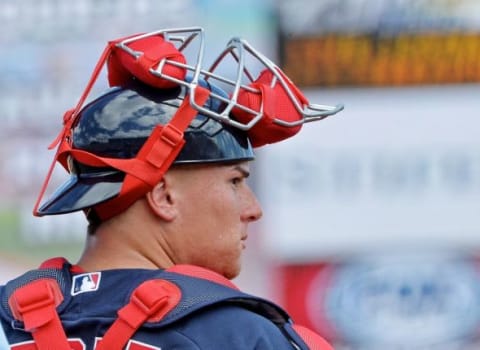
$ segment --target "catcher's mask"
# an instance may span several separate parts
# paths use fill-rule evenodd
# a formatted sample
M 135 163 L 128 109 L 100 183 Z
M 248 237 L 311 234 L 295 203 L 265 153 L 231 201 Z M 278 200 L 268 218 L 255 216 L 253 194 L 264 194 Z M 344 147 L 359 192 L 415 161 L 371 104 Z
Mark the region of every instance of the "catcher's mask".
M 153 188 L 161 179 L 172 164 L 213 162 L 218 163 L 235 162 L 255 159 L 252 148 L 280 141 L 296 134 L 304 123 L 322 119 L 341 110 L 343 106 L 330 106 L 311 104 L 277 66 L 250 46 L 245 40 L 233 38 L 208 69 L 204 67 L 204 34 L 201 27 L 163 30 L 128 37 L 109 42 L 97 65 L 87 86 L 76 107 L 64 114 L 64 127 L 50 148 L 57 147 L 56 154 L 34 209 L 36 216 L 59 214 L 82 210 L 105 220 L 123 211 Z M 40 204 L 57 160 L 69 172 L 70 178 L 54 192 L 51 198 Z M 106 63 L 110 90 L 84 106 L 85 101 L 100 72 Z M 234 64 L 229 66 L 231 77 L 217 73 L 229 58 Z M 187 52 L 194 50 L 193 62 L 187 62 Z M 249 65 L 261 68 L 255 78 Z

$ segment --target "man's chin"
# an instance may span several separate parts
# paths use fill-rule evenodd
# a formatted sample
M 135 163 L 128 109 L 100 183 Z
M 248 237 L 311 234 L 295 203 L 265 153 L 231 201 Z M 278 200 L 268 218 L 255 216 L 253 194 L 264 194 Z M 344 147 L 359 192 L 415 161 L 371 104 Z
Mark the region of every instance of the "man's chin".
M 230 280 L 231 280 L 239 276 L 241 270 L 241 266 L 239 265 L 236 267 L 232 267 L 229 269 L 225 270 L 222 274 L 224 277 Z

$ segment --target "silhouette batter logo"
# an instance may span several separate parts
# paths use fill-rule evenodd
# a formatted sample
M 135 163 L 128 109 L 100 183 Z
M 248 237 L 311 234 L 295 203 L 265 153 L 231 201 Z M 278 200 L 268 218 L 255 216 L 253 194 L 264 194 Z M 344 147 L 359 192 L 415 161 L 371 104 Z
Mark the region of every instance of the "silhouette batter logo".
M 72 286 L 71 295 L 75 295 L 83 293 L 88 292 L 96 291 L 99 287 L 101 276 L 101 272 L 96 272 L 92 273 L 87 273 L 74 276 Z

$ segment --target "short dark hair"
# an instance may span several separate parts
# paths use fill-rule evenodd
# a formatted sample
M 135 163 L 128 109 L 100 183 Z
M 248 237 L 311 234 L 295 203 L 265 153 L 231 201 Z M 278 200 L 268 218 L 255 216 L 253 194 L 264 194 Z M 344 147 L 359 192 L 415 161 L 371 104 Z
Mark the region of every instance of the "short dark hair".
M 88 220 L 87 233 L 89 235 L 94 235 L 99 226 L 101 225 L 102 221 L 98 215 L 96 213 L 94 209 L 91 208 L 87 210 L 86 214 L 87 222 Z

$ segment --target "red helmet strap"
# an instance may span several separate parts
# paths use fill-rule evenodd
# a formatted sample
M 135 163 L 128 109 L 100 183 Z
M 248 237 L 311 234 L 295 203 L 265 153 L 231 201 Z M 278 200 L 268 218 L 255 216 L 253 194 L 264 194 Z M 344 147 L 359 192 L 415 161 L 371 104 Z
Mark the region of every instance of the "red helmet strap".
M 183 136 L 185 130 L 199 112 L 190 105 L 189 99 L 190 95 L 186 95 L 181 105 L 168 124 L 164 125 L 157 125 L 135 158 L 125 159 L 101 157 L 86 151 L 72 148 L 70 144 L 65 142 L 57 154 L 56 158 L 65 160 L 70 156 L 81 163 L 96 167 L 108 166 L 126 173 L 120 193 L 114 198 L 105 203 L 97 204 L 94 209 L 99 217 L 104 220 L 116 215 L 123 211 L 149 191 L 160 181 L 175 159 L 185 143 Z M 194 97 L 196 104 L 203 105 L 209 97 L 209 90 L 199 86 Z
M 189 104 L 189 95 L 187 95 L 179 108 L 169 123 L 164 126 L 157 126 L 152 133 L 147 141 L 142 147 L 134 160 L 131 164 L 131 168 L 127 169 L 125 178 L 120 192 L 118 196 L 104 203 L 97 204 L 94 208 L 98 216 L 103 220 L 107 219 L 120 213 L 152 189 L 163 177 L 175 159 L 185 143 L 183 136 L 185 130 L 199 112 Z M 202 105 L 206 102 L 209 96 L 209 90 L 199 87 L 196 91 L 194 98 L 196 103 Z M 120 158 L 115 161 L 121 162 Z

